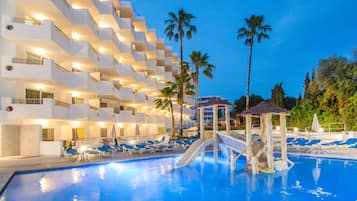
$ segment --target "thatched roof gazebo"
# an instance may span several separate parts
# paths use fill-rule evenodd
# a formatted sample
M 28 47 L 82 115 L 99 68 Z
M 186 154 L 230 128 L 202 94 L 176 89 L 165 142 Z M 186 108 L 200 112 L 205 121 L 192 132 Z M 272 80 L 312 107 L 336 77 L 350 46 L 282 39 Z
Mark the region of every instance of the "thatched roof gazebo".
M 248 164 L 251 165 L 253 174 L 258 172 L 258 159 L 261 154 L 266 154 L 267 162 L 267 168 L 274 169 L 273 145 L 272 126 L 272 115 L 280 115 L 280 135 L 281 157 L 283 166 L 278 169 L 287 169 L 288 167 L 287 151 L 286 136 L 286 116 L 290 113 L 287 109 L 279 107 L 271 103 L 266 102 L 262 102 L 248 110 L 241 113 L 241 115 L 245 116 L 246 122 L 246 134 L 247 156 Z M 261 141 L 266 145 L 255 155 L 253 154 L 252 149 L 253 141 L 252 143 L 251 127 L 252 117 L 260 117 Z

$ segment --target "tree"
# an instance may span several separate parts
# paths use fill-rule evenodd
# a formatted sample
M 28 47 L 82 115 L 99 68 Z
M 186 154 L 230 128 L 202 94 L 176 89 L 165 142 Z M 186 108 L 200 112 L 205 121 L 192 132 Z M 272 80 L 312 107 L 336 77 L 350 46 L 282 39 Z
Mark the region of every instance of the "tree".
M 245 45 L 250 47 L 250 49 L 248 67 L 247 83 L 246 94 L 246 110 L 250 109 L 249 108 L 249 99 L 250 81 L 251 67 L 253 48 L 255 42 L 256 40 L 258 44 L 259 43 L 264 39 L 269 39 L 269 34 L 268 36 L 267 32 L 272 30 L 271 26 L 269 25 L 264 25 L 264 16 L 259 16 L 251 15 L 250 19 L 246 18 L 245 17 L 245 22 L 247 27 L 241 27 L 238 31 L 238 39 L 245 39 Z
M 276 84 L 272 90 L 271 98 L 271 102 L 276 105 L 280 107 L 284 107 L 284 99 L 285 93 L 283 89 L 282 82 L 281 82 L 277 84 Z
M 206 77 L 211 78 L 213 77 L 213 73 L 212 71 L 216 67 L 208 62 L 209 57 L 207 53 L 202 54 L 200 51 L 193 51 L 190 56 L 191 63 L 194 65 L 195 69 L 196 70 L 192 73 L 192 77 L 195 83 L 195 95 L 196 115 L 196 120 L 197 128 L 200 128 L 199 127 L 199 113 L 198 109 L 199 99 L 199 77 L 200 69 L 203 68 L 203 73 Z M 200 129 L 196 129 L 198 134 L 198 130 Z
M 234 101 L 234 106 L 235 104 L 234 111 L 236 113 L 240 113 L 244 111 L 245 107 L 246 100 L 246 96 L 241 96 L 240 98 Z M 252 94 L 250 97 L 250 99 L 249 106 L 252 107 L 257 105 L 261 102 L 264 101 L 263 97 L 258 95 Z
M 307 98 L 308 90 L 310 83 L 309 73 L 307 72 L 305 77 L 304 84 L 304 98 Z
M 161 98 L 156 99 L 155 102 L 156 108 L 161 109 L 168 109 L 171 115 L 171 135 L 174 136 L 175 132 L 175 123 L 173 105 L 173 100 L 175 97 L 175 91 L 173 87 L 172 86 L 172 82 L 171 84 L 169 83 L 166 87 L 160 90 L 161 96 Z
M 184 73 L 183 72 L 183 39 L 185 36 L 188 40 L 192 38 L 192 34 L 196 32 L 196 26 L 192 25 L 191 22 L 195 17 L 191 14 L 187 13 L 181 8 L 177 13 L 171 12 L 168 13 L 169 17 L 165 22 L 168 25 L 165 29 L 165 33 L 170 40 L 173 39 L 180 44 L 180 66 L 181 70 L 180 74 Z M 180 132 L 181 136 L 183 133 L 182 114 L 183 110 L 183 106 L 184 105 L 180 104 Z M 179 92 L 183 97 L 184 91 L 183 86 L 179 86 Z
M 178 104 L 180 105 L 180 133 L 179 133 L 182 137 L 183 133 L 182 131 L 183 120 L 182 111 L 184 103 L 185 105 L 184 98 L 186 96 L 193 96 L 194 94 L 194 86 L 192 83 L 192 78 L 189 70 L 190 68 L 189 64 L 187 62 L 183 62 L 182 68 L 180 74 L 174 75 L 175 81 L 176 82 L 170 83 L 172 87 L 175 92 Z

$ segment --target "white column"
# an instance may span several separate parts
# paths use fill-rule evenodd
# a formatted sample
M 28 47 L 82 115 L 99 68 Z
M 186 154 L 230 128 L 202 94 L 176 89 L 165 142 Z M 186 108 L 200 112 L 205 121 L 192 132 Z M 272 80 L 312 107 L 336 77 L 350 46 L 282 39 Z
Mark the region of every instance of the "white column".
M 230 106 L 228 105 L 226 105 L 225 110 L 225 114 L 226 128 L 226 132 L 229 133 L 230 133 L 231 129 L 230 124 Z
M 280 116 L 280 126 L 281 142 L 281 157 L 283 161 L 284 164 L 287 164 L 287 147 L 286 138 L 287 140 L 286 131 L 286 115 L 285 113 L 281 113 Z
M 213 131 L 215 134 L 218 130 L 218 105 L 213 105 Z
M 268 168 L 274 168 L 273 148 L 272 141 L 272 113 L 269 113 L 265 114 L 265 125 L 267 141 L 267 156 Z
M 252 152 L 251 137 L 252 139 L 251 132 L 251 120 L 252 116 L 251 114 L 247 114 L 245 117 L 246 121 L 246 140 L 247 152 L 247 156 L 248 164 L 251 160 L 252 156 Z
M 200 113 L 200 139 L 203 140 L 204 140 L 204 107 L 202 107 L 199 109 Z
M 214 155 L 214 162 L 217 163 L 218 159 L 218 145 L 216 139 L 216 133 L 218 130 L 218 105 L 213 105 L 213 137 L 215 140 L 215 142 L 213 147 L 214 151 L 213 149 Z

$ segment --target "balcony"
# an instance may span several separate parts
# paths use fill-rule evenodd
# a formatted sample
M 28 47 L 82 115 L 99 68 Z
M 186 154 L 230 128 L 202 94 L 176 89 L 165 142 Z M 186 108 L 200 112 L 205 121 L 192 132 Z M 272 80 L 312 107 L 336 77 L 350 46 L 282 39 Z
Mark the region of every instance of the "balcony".
M 119 93 L 119 89 L 117 89 L 114 85 L 113 81 L 99 81 L 98 84 L 98 93 L 104 96 L 113 96 L 118 98 L 120 97 Z
M 70 119 L 77 120 L 90 120 L 97 121 L 99 118 L 99 113 L 98 108 L 90 106 L 91 105 L 85 104 L 71 104 L 69 108 L 70 114 Z
M 99 115 L 98 120 L 101 121 L 116 121 L 116 116 L 114 112 L 114 108 L 106 107 L 104 108 L 99 108 Z
M 135 79 L 136 81 L 141 83 L 145 83 L 146 79 L 145 74 L 144 72 L 136 72 L 135 75 Z
M 81 30 L 82 33 L 86 33 L 86 37 L 90 37 L 93 39 L 97 39 L 99 38 L 98 25 L 92 16 L 87 9 L 72 9 L 72 12 L 71 21 L 75 27 L 76 27 Z
M 119 96 L 121 100 L 130 101 L 134 101 L 135 95 L 135 94 L 132 90 L 131 88 L 125 88 L 123 87 L 119 89 Z
M 69 104 L 53 99 L 43 98 L 44 99 L 34 98 L 15 98 L 1 97 L 1 109 L 5 111 L 8 106 L 12 106 L 13 110 L 11 112 L 7 112 L 7 119 L 24 119 L 28 118 L 41 119 L 64 119 L 68 118 L 69 114 Z
M 134 123 L 136 122 L 134 112 L 131 110 L 121 110 L 119 116 L 118 120 L 119 122 L 128 123 Z
M 136 113 L 135 116 L 135 122 L 138 123 L 146 123 L 146 115 L 143 113 Z
M 31 20 L 19 18 L 12 18 L 7 16 L 3 16 L 1 26 L 5 28 L 2 29 L 2 35 L 5 39 L 14 40 L 21 42 L 26 46 L 30 47 L 34 44 L 42 44 L 45 48 L 55 52 L 51 55 L 58 60 L 63 60 L 64 57 L 72 56 L 76 56 L 81 57 L 86 60 L 97 64 L 98 60 L 98 52 L 86 41 L 74 41 L 69 37 L 60 29 L 51 22 L 49 21 L 41 21 Z
M 139 92 L 135 94 L 135 102 L 140 103 L 145 103 L 147 100 L 147 98 L 146 94 Z
M 2 78 L 11 79 L 30 80 L 41 81 L 54 84 L 59 84 L 73 88 L 79 88 L 85 90 L 89 90 L 93 92 L 98 92 L 98 81 L 91 77 L 89 73 L 85 72 L 71 72 L 66 68 L 59 65 L 48 59 L 37 60 L 33 60 L 24 58 L 12 58 L 5 56 L 1 56 L 1 65 L 0 70 Z

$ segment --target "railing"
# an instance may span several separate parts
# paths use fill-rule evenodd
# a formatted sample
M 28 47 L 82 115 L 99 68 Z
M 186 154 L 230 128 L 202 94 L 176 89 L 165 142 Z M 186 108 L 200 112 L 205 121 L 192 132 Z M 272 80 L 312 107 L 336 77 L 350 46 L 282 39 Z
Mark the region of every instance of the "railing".
M 16 18 L 12 18 L 12 21 L 16 23 L 30 24 L 35 25 L 41 25 L 42 23 L 41 21 L 34 19 L 23 18 L 19 18 L 15 17 Z
M 95 54 L 99 55 L 98 51 L 90 44 L 89 43 L 89 47 Z
M 73 40 L 65 34 L 60 28 L 55 25 L 54 24 L 55 29 L 59 34 L 60 35 L 66 39 L 70 41 Z
M 64 107 L 69 108 L 70 104 L 68 103 L 56 100 L 55 102 L 56 106 Z
M 41 65 L 43 65 L 44 62 L 43 59 L 36 59 L 22 58 L 14 57 L 16 58 L 12 58 L 12 63 L 25 64 Z
M 14 98 L 11 100 L 12 104 L 43 104 L 43 99 L 37 98 Z
M 66 1 L 68 0 L 63 0 L 64 3 L 67 8 L 71 8 L 71 5 Z
M 98 111 L 98 107 L 90 106 L 89 106 L 91 110 L 93 110 Z
M 64 67 L 59 65 L 60 64 L 54 63 L 55 67 L 59 70 L 65 72 L 72 72 L 70 70 Z

